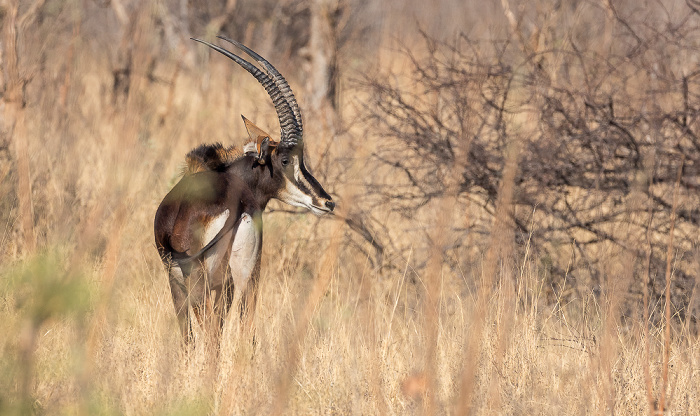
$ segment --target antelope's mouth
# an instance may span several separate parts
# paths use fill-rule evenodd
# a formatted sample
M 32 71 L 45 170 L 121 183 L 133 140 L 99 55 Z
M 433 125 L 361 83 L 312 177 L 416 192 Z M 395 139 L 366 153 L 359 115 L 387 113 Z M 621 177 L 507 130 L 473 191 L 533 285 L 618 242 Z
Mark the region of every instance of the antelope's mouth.
M 314 203 L 307 207 L 311 210 L 313 214 L 319 216 L 331 213 L 335 207 L 335 203 L 329 200 L 324 202 L 320 204 Z

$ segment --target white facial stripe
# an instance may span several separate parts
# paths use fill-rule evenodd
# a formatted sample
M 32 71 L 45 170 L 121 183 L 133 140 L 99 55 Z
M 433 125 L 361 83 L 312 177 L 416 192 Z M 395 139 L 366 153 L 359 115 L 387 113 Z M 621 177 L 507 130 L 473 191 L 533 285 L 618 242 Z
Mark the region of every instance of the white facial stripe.
M 294 176 L 298 183 L 299 182 L 301 181 L 300 179 L 302 176 L 300 167 L 299 158 L 296 154 L 295 156 L 293 156 Z
M 298 183 L 302 184 L 305 188 L 309 190 L 309 192 L 313 192 L 315 193 L 311 185 L 301 171 L 299 160 L 298 156 L 294 156 L 294 175 L 297 182 Z
M 280 191 L 279 198 L 281 200 L 284 202 L 294 206 L 304 207 L 308 207 L 312 205 L 313 199 L 293 183 L 286 178 L 285 179 L 285 187 Z

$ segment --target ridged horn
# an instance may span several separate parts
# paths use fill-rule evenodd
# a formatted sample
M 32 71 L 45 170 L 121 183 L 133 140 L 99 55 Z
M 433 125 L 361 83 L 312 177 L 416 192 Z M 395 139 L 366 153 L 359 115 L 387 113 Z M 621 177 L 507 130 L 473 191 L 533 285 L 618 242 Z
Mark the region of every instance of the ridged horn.
M 285 95 L 273 78 L 262 72 L 259 68 L 235 54 L 223 48 L 200 39 L 194 38 L 190 38 L 209 47 L 224 55 L 238 64 L 256 78 L 266 91 L 272 100 L 279 120 L 281 131 L 281 145 L 288 147 L 293 147 L 301 142 L 301 126 L 297 123 L 297 119 L 293 110 Z M 241 45 L 244 51 L 250 50 L 236 41 L 235 45 Z
M 264 67 L 268 75 L 275 83 L 290 106 L 299 130 L 299 136 L 298 140 L 301 141 L 302 139 L 303 124 L 301 114 L 296 100 L 291 88 L 286 80 L 277 69 L 264 58 L 249 48 L 239 42 L 221 35 L 217 36 L 217 37 L 234 45 L 242 50 L 252 58 L 254 59 Z

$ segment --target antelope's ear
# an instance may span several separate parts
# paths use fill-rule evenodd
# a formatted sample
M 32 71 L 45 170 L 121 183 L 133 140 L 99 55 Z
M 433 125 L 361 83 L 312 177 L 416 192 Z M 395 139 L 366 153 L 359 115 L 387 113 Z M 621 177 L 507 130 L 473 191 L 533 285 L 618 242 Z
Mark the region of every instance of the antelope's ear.
M 257 143 L 261 142 L 263 138 L 268 137 L 269 139 L 270 135 L 269 134 L 257 126 L 249 120 L 243 116 L 241 116 L 243 120 L 249 136 L 251 142 Z
M 249 120 L 242 116 L 245 125 L 249 136 L 249 141 L 244 146 L 244 154 L 255 156 L 259 164 L 264 164 L 268 156 L 276 147 L 278 143 L 271 139 L 268 133 L 258 127 Z

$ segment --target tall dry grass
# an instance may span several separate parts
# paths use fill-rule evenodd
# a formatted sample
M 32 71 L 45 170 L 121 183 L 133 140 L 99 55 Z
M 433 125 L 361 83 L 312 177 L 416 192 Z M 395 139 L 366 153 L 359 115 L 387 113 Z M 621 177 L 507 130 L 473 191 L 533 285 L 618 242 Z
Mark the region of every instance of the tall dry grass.
M 336 121 L 305 112 L 307 150 L 316 175 L 339 202 L 339 216 L 319 218 L 275 204 L 265 216 L 265 236 L 258 306 L 255 318 L 257 348 L 249 336 L 237 337 L 236 319 L 227 320 L 218 361 L 204 343 L 182 350 L 166 276 L 152 241 L 152 219 L 159 202 L 179 177 L 184 153 L 194 145 L 209 141 L 236 142 L 244 133 L 239 113 L 274 132 L 277 124 L 269 100 L 251 77 L 228 62 L 185 43 L 163 53 L 154 32 L 156 9 L 141 8 L 131 38 L 134 63 L 128 92 L 114 88 L 114 39 L 104 34 L 120 20 L 91 2 L 84 8 L 48 1 L 46 15 L 55 22 L 20 34 L 20 68 L 43 75 L 27 84 L 24 113 L 32 188 L 17 185 L 21 171 L 10 147 L 19 145 L 5 125 L 7 147 L 0 148 L 0 334 L 0 414 L 8 414 L 522 414 L 650 414 L 662 399 L 669 414 L 700 414 L 700 341 L 686 327 L 646 321 L 620 322 L 614 290 L 602 295 L 592 287 L 570 302 L 549 301 L 551 293 L 564 293 L 570 283 L 564 275 L 556 291 L 551 290 L 546 261 L 524 247 L 514 251 L 509 212 L 518 148 L 513 145 L 491 236 L 471 236 L 472 253 L 455 272 L 443 257 L 450 226 L 468 224 L 469 211 L 450 193 L 408 223 L 391 215 L 387 207 L 370 207 L 388 229 L 423 228 L 431 251 L 390 259 L 396 267 L 376 265 L 370 242 L 359 241 L 341 219 L 363 202 L 367 175 L 391 175 L 366 165 L 366 156 L 382 144 L 370 140 L 372 127 Z M 21 199 L 33 201 L 32 222 L 37 240 L 23 236 Z M 414 17 L 390 7 L 385 28 L 406 30 Z M 350 119 L 363 96 L 349 87 L 343 94 L 345 119 Z M 610 281 L 624 274 L 619 257 L 600 251 L 601 263 L 609 266 Z M 441 21 L 460 26 L 447 1 L 427 30 L 438 30 Z M 400 68 L 399 58 L 387 47 L 375 59 L 382 65 Z M 305 109 L 302 81 L 289 79 Z M 426 246 L 407 232 L 400 244 Z M 667 305 L 653 304 L 650 309 L 660 311 Z M 387 33 L 383 42 L 397 41 Z M 285 58 L 268 56 L 276 64 Z M 57 27 L 62 37 L 51 38 Z M 409 11 L 421 8 L 412 2 Z
M 274 255 L 277 248 L 267 244 L 257 316 L 257 350 L 252 350 L 250 338 L 236 338 L 236 322 L 230 319 L 224 332 L 219 362 L 211 369 L 211 350 L 198 346 L 188 353 L 182 351 L 166 282 L 159 265 L 135 248 L 122 251 L 122 259 L 133 255 L 140 259 L 122 268 L 126 277 L 107 298 L 99 296 L 101 271 L 98 267 L 69 275 L 56 272 L 65 266 L 59 252 L 36 257 L 4 275 L 13 285 L 3 287 L 3 334 L 13 334 L 3 340 L 3 413 L 54 413 L 185 414 L 348 413 L 368 414 L 442 412 L 455 413 L 464 397 L 471 398 L 465 408 L 474 413 L 561 414 L 596 413 L 647 414 L 644 370 L 650 367 L 654 392 L 660 392 L 664 345 L 662 328 L 652 328 L 649 359 L 645 359 L 641 326 L 605 328 L 603 312 L 592 293 L 580 302 L 590 311 L 579 320 L 569 316 L 568 305 L 542 306 L 543 281 L 535 261 L 526 259 L 519 269 L 507 271 L 517 279 L 519 287 L 508 289 L 506 280 L 478 306 L 478 294 L 466 291 L 440 273 L 434 278 L 436 300 L 429 303 L 424 299 L 428 276 L 414 276 L 419 283 L 411 283 L 411 268 L 385 276 L 366 269 L 335 264 L 327 270 L 326 280 L 301 264 L 289 264 L 289 257 Z M 692 337 L 674 336 L 669 349 L 669 400 L 673 413 L 692 414 L 698 411 L 697 388 L 698 344 Z M 286 220 L 268 220 L 268 234 L 297 227 Z M 463 391 L 465 363 L 471 363 L 472 392 Z M 107 318 L 99 321 L 95 310 L 106 302 Z M 435 307 L 434 317 L 426 316 L 422 302 Z M 290 245 L 307 243 L 286 241 Z

